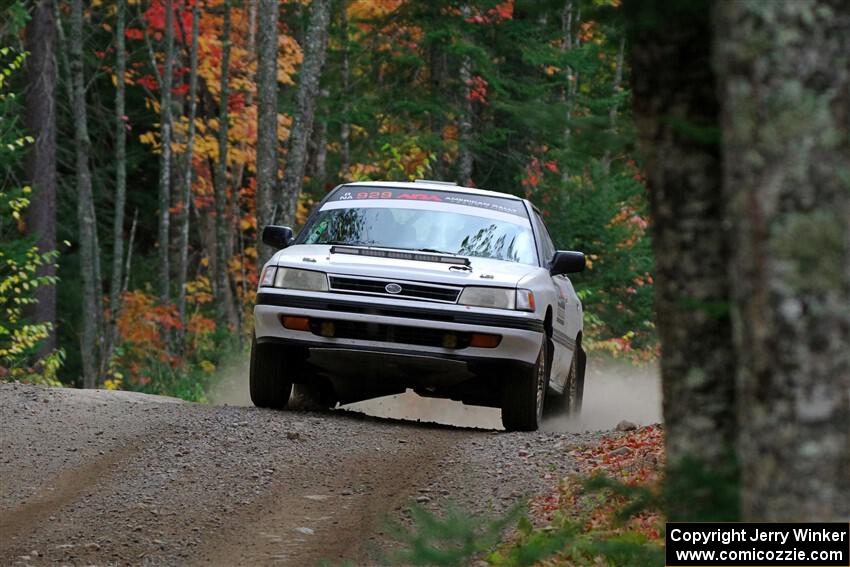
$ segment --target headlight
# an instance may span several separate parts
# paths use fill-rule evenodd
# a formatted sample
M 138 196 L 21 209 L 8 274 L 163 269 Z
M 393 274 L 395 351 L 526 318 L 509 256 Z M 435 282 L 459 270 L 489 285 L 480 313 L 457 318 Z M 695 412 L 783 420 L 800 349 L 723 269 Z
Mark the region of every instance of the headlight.
M 288 289 L 311 291 L 328 291 L 327 277 L 324 272 L 278 267 L 274 279 L 274 287 Z
M 516 304 L 516 290 L 512 289 L 488 287 L 466 287 L 461 294 L 459 301 L 460 304 L 473 306 L 506 309 L 514 309 Z
M 532 291 L 525 289 L 512 289 L 484 287 L 467 287 L 461 294 L 458 304 L 474 306 L 535 312 L 535 299 Z

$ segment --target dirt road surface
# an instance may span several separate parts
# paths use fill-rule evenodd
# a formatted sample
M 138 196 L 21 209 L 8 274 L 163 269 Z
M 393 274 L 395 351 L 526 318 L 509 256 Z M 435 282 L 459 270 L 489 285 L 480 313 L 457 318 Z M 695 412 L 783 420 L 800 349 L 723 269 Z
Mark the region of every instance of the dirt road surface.
M 327 560 L 330 564 L 382 565 L 393 544 L 384 533 L 389 522 L 402 522 L 412 501 L 437 511 L 450 502 L 476 513 L 495 513 L 507 509 L 523 496 L 550 487 L 573 469 L 569 452 L 577 443 L 592 442 L 600 433 L 510 433 L 369 417 L 352 411 L 317 413 L 279 412 L 248 407 L 199 405 L 166 398 L 121 392 L 56 389 L 0 383 L 0 565 L 315 565 Z

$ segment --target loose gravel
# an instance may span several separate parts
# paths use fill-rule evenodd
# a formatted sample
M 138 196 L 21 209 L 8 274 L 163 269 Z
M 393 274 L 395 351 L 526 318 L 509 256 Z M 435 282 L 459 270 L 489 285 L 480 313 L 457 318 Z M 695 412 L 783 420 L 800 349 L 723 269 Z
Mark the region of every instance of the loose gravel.
M 414 503 L 439 513 L 450 503 L 474 514 L 494 515 L 503 512 L 524 496 L 553 488 L 562 477 L 575 470 L 569 452 L 579 444 L 593 443 L 601 433 L 507 433 L 374 418 L 340 410 L 323 413 L 279 412 L 248 407 L 215 407 L 132 393 L 45 388 L 18 384 L 0 385 L 0 565 L 314 565 L 323 562 L 380 565 L 383 550 L 394 548 L 385 528 L 389 522 L 406 522 L 408 508 Z

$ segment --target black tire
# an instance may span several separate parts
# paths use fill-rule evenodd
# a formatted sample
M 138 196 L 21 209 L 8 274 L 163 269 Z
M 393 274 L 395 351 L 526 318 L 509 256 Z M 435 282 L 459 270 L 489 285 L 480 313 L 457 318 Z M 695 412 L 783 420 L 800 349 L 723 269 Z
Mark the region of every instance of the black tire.
M 258 344 L 254 336 L 252 342 L 250 362 L 250 393 L 251 399 L 255 406 L 264 408 L 283 409 L 287 407 L 292 389 L 292 382 L 288 380 L 284 367 L 284 353 L 273 344 Z
M 548 392 L 544 409 L 544 418 L 550 419 L 580 415 L 582 406 L 586 360 L 586 355 L 579 344 L 573 358 L 564 387 L 564 391 L 559 394 L 553 391 Z
M 576 361 L 575 369 L 576 369 L 575 375 L 576 381 L 574 392 L 574 398 L 571 403 L 571 414 L 575 416 L 580 415 L 582 409 L 586 367 L 586 354 L 580 344 L 577 349 L 575 357 Z
M 502 387 L 502 423 L 507 431 L 533 431 L 537 430 L 542 419 L 542 412 L 549 380 L 549 340 L 544 340 L 536 362 L 533 367 L 517 376 L 510 376 L 504 377 Z

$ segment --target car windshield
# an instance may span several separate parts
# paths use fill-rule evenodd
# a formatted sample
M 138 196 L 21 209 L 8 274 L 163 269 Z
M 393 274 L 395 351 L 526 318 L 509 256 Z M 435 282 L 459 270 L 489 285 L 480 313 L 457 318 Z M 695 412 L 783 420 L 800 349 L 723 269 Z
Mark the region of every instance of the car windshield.
M 344 244 L 370 246 L 453 254 L 464 256 L 481 257 L 533 265 L 536 261 L 534 242 L 530 228 L 519 219 L 515 222 L 471 214 L 430 209 L 379 207 L 353 207 L 321 210 L 305 228 L 299 243 L 308 244 Z

